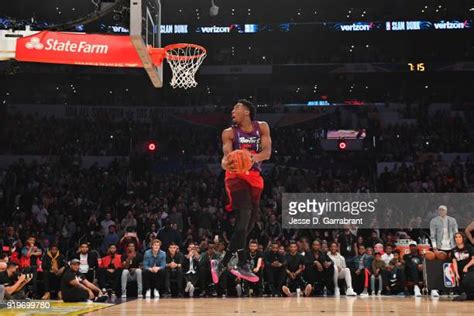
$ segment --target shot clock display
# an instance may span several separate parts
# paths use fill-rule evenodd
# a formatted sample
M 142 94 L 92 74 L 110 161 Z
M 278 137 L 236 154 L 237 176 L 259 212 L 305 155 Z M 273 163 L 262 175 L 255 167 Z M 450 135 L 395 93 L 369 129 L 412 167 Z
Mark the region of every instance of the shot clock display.
M 424 72 L 426 70 L 425 63 L 408 63 L 409 71 L 412 72 Z

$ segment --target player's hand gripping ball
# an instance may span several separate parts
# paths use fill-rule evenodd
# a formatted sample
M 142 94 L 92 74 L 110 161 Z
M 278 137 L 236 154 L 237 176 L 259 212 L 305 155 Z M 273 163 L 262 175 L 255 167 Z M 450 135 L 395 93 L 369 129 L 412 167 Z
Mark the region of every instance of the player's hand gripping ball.
M 250 170 L 253 164 L 251 155 L 249 151 L 245 150 L 237 149 L 239 150 L 235 150 L 228 154 L 227 158 L 228 164 L 228 170 L 238 173 L 244 173 Z

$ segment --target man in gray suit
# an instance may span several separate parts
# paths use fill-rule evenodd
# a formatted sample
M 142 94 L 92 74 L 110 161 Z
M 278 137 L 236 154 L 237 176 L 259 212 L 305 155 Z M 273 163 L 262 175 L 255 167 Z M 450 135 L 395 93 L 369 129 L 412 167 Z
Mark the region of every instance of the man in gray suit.
M 456 221 L 453 217 L 447 216 L 447 207 L 441 204 L 438 208 L 439 215 L 433 218 L 430 223 L 430 234 L 433 251 L 436 255 L 437 259 L 440 251 L 444 251 L 447 255 L 456 245 L 454 240 L 454 236 L 457 231 L 458 233 L 458 226 Z M 431 295 L 433 297 L 439 297 L 438 290 L 432 288 Z
M 450 252 L 455 246 L 454 236 L 458 229 L 458 225 L 456 221 L 453 217 L 447 216 L 447 207 L 441 204 L 438 208 L 439 215 L 431 220 L 430 225 L 430 233 L 432 245 L 434 252 L 441 251 Z

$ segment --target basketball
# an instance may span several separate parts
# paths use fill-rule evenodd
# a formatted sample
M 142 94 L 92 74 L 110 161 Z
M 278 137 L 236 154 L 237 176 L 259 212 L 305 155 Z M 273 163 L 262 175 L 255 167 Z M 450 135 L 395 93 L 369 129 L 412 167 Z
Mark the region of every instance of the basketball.
M 236 173 L 243 173 L 249 171 L 252 166 L 252 161 L 250 151 L 238 149 L 233 151 L 227 156 L 227 160 L 233 165 L 233 168 Z
M 448 257 L 446 252 L 442 251 L 438 251 L 435 255 L 436 259 L 443 261 L 447 259 L 447 257 Z
M 426 251 L 425 256 L 426 260 L 430 260 L 430 261 L 435 259 L 435 255 L 434 252 L 430 251 Z

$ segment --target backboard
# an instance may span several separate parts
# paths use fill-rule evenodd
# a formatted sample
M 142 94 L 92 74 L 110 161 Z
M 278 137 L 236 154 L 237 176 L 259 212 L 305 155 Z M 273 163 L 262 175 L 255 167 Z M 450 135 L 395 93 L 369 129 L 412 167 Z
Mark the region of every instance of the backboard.
M 161 88 L 163 85 L 163 67 L 158 67 L 154 65 L 148 51 L 148 46 L 151 46 L 155 48 L 161 48 L 161 0 L 130 0 L 130 35 L 133 43 L 143 63 L 145 69 L 155 88 Z

